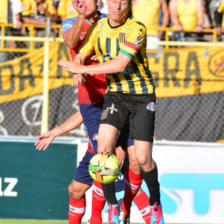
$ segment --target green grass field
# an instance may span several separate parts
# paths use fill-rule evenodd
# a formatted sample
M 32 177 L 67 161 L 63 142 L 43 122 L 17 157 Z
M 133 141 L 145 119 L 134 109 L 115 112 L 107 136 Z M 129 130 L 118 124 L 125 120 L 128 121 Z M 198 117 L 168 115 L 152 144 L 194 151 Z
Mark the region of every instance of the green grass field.
M 68 223 L 67 219 L 66 221 L 56 220 L 38 220 L 26 219 L 28 220 L 24 219 L 0 219 L 0 224 L 66 224 Z
M 0 224 L 68 224 L 68 221 L 67 220 L 63 221 L 59 220 L 40 220 L 24 219 L 0 219 Z M 84 221 L 82 224 L 86 224 Z
M 68 223 L 67 219 L 66 221 L 56 220 L 40 220 L 24 219 L 0 219 L 0 224 L 68 224 Z M 82 223 L 82 224 L 86 224 L 84 223 L 86 222 Z
M 59 220 L 40 220 L 24 219 L 0 219 L 0 224 L 68 224 L 68 221 L 67 220 L 63 221 Z M 82 224 L 86 224 L 84 221 Z M 139 224 L 137 223 L 131 223 L 134 224 Z M 104 224 L 106 224 L 105 222 Z M 169 224 L 171 224 L 170 222 Z M 177 224 L 176 222 L 175 224 Z
M 28 220 L 24 219 L 0 219 L 0 224 L 68 224 L 68 223 L 67 219 L 66 221 L 56 220 L 38 220 L 26 219 Z M 86 224 L 84 221 L 82 224 Z

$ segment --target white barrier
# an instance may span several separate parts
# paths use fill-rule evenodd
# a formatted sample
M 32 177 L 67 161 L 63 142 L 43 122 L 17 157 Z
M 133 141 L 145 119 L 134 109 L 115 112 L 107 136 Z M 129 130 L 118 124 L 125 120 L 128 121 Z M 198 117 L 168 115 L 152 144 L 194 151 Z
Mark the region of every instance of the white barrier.
M 161 188 L 161 197 L 164 213 L 166 223 L 224 223 L 224 215 L 223 217 L 224 206 L 224 144 L 209 143 L 177 142 L 158 141 L 154 143 L 153 155 L 159 170 L 159 176 Z M 131 222 L 136 223 L 144 223 L 135 205 L 133 204 L 132 209 Z M 89 200 L 87 205 L 88 207 L 84 220 L 88 220 L 91 213 L 91 200 Z M 108 214 L 104 213 L 103 218 L 106 222 Z M 146 192 L 146 186 L 143 182 L 143 188 Z M 86 150 L 79 150 L 79 153 L 82 153 Z M 86 198 L 92 198 L 89 194 Z M 87 193 L 91 194 L 91 190 Z
M 224 206 L 224 144 L 211 143 L 179 142 L 157 141 L 154 143 L 153 156 L 157 164 L 159 171 L 159 177 L 161 189 L 161 197 L 165 219 L 165 223 L 201 223 L 224 224 L 224 215 L 223 217 Z M 54 141 L 59 143 L 78 144 L 78 159 L 80 161 L 86 150 L 88 140 L 81 138 L 58 138 Z M 30 137 L 17 137 L 0 137 L 0 140 L 6 140 L 13 142 L 33 142 L 37 139 Z M 143 221 L 138 210 L 133 203 L 131 214 L 131 223 L 143 223 Z M 91 189 L 87 193 L 87 209 L 83 221 L 87 221 L 91 214 Z M 107 213 L 103 212 L 103 220 L 107 222 Z M 148 194 L 145 183 L 143 183 L 142 187 Z M 118 194 L 118 198 L 123 195 Z

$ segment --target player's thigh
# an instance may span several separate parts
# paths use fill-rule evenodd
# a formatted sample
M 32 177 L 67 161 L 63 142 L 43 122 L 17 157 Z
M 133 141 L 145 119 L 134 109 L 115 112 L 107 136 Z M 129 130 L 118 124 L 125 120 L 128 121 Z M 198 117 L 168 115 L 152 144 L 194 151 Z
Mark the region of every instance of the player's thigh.
M 129 112 L 123 102 L 123 99 L 121 94 L 115 93 L 109 93 L 104 96 L 104 100 L 103 109 L 102 115 L 100 119 L 100 124 L 109 124 L 115 127 L 120 131 L 126 126 L 129 118 Z
M 97 151 L 97 144 L 98 144 L 97 140 L 98 136 L 99 122 L 102 112 L 102 105 L 88 104 L 82 104 L 81 106 L 80 104 L 80 109 L 83 119 L 84 124 L 86 128 L 87 133 L 89 137 L 89 139 L 91 143 L 92 148 L 96 153 Z
M 78 199 L 82 198 L 85 194 L 85 192 L 92 186 L 90 185 L 78 182 L 74 180 L 70 183 L 69 188 L 69 192 L 70 196 L 72 196 L 74 198 Z
M 144 141 L 153 142 L 154 135 L 155 121 L 155 100 L 156 102 L 155 94 L 151 94 L 149 95 L 143 95 L 135 96 L 133 97 L 133 101 L 135 105 L 135 107 L 133 111 L 129 121 L 130 123 L 130 131 L 132 135 L 132 137 L 136 140 Z
M 100 121 L 100 125 L 98 135 L 98 152 L 109 151 L 111 151 L 115 146 L 121 131 L 125 126 L 128 118 L 128 113 L 125 108 L 122 104 L 122 100 L 119 95 L 120 94 L 114 94 L 110 93 L 112 94 L 106 94 L 104 97 L 103 111 L 102 114 Z

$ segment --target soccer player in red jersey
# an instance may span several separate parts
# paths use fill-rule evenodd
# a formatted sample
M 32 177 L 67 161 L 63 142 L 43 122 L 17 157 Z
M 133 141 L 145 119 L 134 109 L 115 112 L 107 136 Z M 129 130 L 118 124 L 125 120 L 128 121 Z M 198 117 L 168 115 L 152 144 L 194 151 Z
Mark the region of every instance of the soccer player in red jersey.
M 83 121 L 86 127 L 90 141 L 87 150 L 75 173 L 74 179 L 68 188 L 70 197 L 69 212 L 69 224 L 76 224 L 81 223 L 81 220 L 84 215 L 86 203 L 85 192 L 92 186 L 93 181 L 88 172 L 88 167 L 89 161 L 95 153 L 94 151 L 97 147 L 97 142 L 94 137 L 98 131 L 98 114 L 101 114 L 102 110 L 97 106 L 102 104 L 106 86 L 105 75 L 95 76 L 86 75 L 85 78 L 85 85 L 82 85 L 83 77 L 80 77 L 80 83 L 78 83 L 78 101 L 80 105 L 80 111 L 70 117 L 65 123 L 49 132 L 46 133 L 40 136 L 36 144 L 37 149 L 46 149 L 56 136 L 78 127 Z M 95 22 L 103 16 L 97 11 L 100 1 L 92 0 L 80 1 L 72 0 L 73 7 L 79 12 L 78 16 L 64 20 L 61 26 L 62 35 L 66 46 L 70 48 L 70 53 L 73 60 L 78 51 L 89 27 Z M 93 197 L 92 212 L 90 224 L 98 224 L 102 223 L 101 212 L 105 204 L 105 199 L 100 184 L 96 182 L 93 188 Z M 95 64 L 91 60 L 88 64 Z

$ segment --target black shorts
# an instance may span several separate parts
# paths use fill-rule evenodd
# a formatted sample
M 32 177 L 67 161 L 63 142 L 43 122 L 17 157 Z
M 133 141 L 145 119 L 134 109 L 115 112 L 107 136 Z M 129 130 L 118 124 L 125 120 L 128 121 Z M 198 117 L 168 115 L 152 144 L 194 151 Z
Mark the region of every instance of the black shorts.
M 103 112 L 100 120 L 100 124 L 109 124 L 117 128 L 120 131 L 126 129 L 128 125 L 130 131 L 131 137 L 137 140 L 153 142 L 154 134 L 155 112 L 155 106 L 156 98 L 155 94 L 142 95 L 138 94 L 131 94 L 113 93 L 109 93 L 104 96 Z

